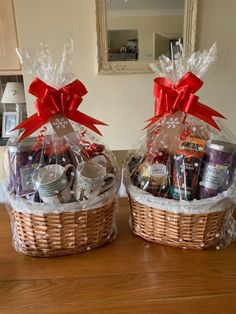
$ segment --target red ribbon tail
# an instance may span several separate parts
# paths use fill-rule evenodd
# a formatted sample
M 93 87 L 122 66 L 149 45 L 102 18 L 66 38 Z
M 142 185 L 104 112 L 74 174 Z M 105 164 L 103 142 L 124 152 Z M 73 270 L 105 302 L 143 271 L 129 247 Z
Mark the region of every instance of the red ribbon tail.
M 101 132 L 96 128 L 95 124 L 107 126 L 107 124 L 103 123 L 103 122 L 93 118 L 77 110 L 75 111 L 66 112 L 66 116 L 71 120 L 83 125 L 88 128 L 100 135 L 102 136 Z
M 32 134 L 46 123 L 48 122 L 44 120 L 40 118 L 39 118 L 37 114 L 35 114 L 31 116 L 26 120 L 22 122 L 18 125 L 11 131 L 13 131 L 21 129 L 24 129 L 24 131 L 18 141 L 19 142 L 23 140 Z
M 159 115 L 158 115 L 156 116 L 155 116 L 145 121 L 146 122 L 150 121 L 142 130 L 142 131 L 148 128 L 153 124 L 158 121 L 161 117 L 164 117 Z
M 222 114 L 211 108 L 203 104 L 198 102 L 199 103 L 196 103 L 193 109 L 188 111 L 188 113 L 206 122 L 220 131 L 222 130 L 220 128 L 214 120 L 213 117 L 217 117 L 225 119 L 225 118 Z
M 194 117 L 206 122 L 207 123 L 215 128 L 220 131 L 221 131 L 220 127 L 217 124 L 212 117 L 208 117 L 208 116 L 197 113 L 192 114 L 189 112 L 190 115 L 194 116 Z

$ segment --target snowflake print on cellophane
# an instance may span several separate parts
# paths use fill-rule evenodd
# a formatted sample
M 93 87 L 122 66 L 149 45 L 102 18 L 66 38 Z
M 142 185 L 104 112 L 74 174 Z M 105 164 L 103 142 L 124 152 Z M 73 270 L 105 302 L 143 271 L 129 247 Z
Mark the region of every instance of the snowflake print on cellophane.
M 197 97 L 196 93 L 201 87 L 203 83 L 202 78 L 216 59 L 216 44 L 208 51 L 193 53 L 189 58 L 177 54 L 173 60 L 161 55 L 158 65 L 151 65 L 157 76 L 154 80 L 155 113 L 153 117 L 147 121 L 143 136 L 130 151 L 124 164 L 124 181 L 128 195 L 130 199 L 131 211 L 130 225 L 134 233 L 148 240 L 164 244 L 185 248 L 203 249 L 214 246 L 218 249 L 228 245 L 236 236 L 234 219 L 232 214 L 235 206 L 236 192 L 235 176 L 236 156 L 236 139 L 223 122 L 223 115 Z
M 113 154 L 104 144 L 101 139 L 101 134 L 97 126 L 102 126 L 106 124 L 80 111 L 79 107 L 87 91 L 84 85 L 72 75 L 71 58 L 73 42 L 69 41 L 65 44 L 61 64 L 54 63 L 47 46 L 42 44 L 41 49 L 35 57 L 30 56 L 29 52 L 24 50 L 20 52 L 25 67 L 29 74 L 33 76 L 33 80 L 29 87 L 28 91 L 36 97 L 35 104 L 36 113 L 20 123 L 16 128 L 19 133 L 17 137 L 10 138 L 8 142 L 5 169 L 5 193 L 9 211 L 12 220 L 13 242 L 17 251 L 34 256 L 54 256 L 75 253 L 92 249 L 114 239 L 116 234 L 115 217 L 117 202 L 117 195 L 120 184 L 120 171 Z

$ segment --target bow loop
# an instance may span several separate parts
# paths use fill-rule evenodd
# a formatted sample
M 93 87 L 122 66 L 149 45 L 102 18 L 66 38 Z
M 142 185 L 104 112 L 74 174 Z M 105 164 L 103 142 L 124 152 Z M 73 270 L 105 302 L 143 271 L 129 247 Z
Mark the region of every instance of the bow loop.
M 60 109 L 62 112 L 66 112 L 67 108 L 67 106 L 69 98 L 67 94 L 63 93 L 63 91 L 60 91 L 60 100 L 59 105 L 60 103 Z
M 60 89 L 61 90 L 62 90 L 69 96 L 74 95 L 74 94 L 79 96 L 81 97 L 87 94 L 87 90 L 83 83 L 78 80 L 76 80 L 71 83 Z
M 178 89 L 182 88 L 184 87 L 188 89 L 189 93 L 194 93 L 198 91 L 201 87 L 203 85 L 203 81 L 195 75 L 190 71 L 189 71 L 175 84 L 175 88 Z
M 36 78 L 30 85 L 28 89 L 29 93 L 30 93 L 36 97 L 42 99 L 47 95 L 51 93 L 54 93 L 58 91 L 54 88 L 48 85 L 38 78 Z
M 165 78 L 156 78 L 154 81 L 154 96 L 156 101 L 155 102 L 155 115 L 157 116 L 161 115 L 161 116 L 166 112 L 170 112 L 173 103 L 176 97 L 177 93 L 173 87 L 172 83 L 169 79 Z

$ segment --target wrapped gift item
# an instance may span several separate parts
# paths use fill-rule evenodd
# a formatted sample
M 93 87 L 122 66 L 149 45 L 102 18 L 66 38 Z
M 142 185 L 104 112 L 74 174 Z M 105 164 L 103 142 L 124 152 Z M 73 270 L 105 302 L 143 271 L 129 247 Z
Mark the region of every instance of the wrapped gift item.
M 10 138 L 7 147 L 8 152 L 6 164 L 6 195 L 13 233 L 13 242 L 16 250 L 28 255 L 45 257 L 70 254 L 88 250 L 102 245 L 109 241 L 113 240 L 116 234 L 115 215 L 117 203 L 117 194 L 120 183 L 120 173 L 114 155 L 95 135 L 102 135 L 96 126 L 106 124 L 79 111 L 78 107 L 87 91 L 83 83 L 73 77 L 71 69 L 72 40 L 65 45 L 60 65 L 55 64 L 48 50 L 47 46 L 43 45 L 36 57 L 31 57 L 28 51 L 22 50 L 20 54 L 23 62 L 30 73 L 35 77 L 29 87 L 29 92 L 36 97 L 35 103 L 36 113 L 31 116 L 17 126 L 14 130 L 20 130 L 19 136 Z
M 164 56 L 160 56 L 159 65 L 151 65 L 158 76 L 154 81 L 155 113 L 153 117 L 148 120 L 145 129 L 145 134 L 130 152 L 125 164 L 124 171 L 125 185 L 130 199 L 131 211 L 131 227 L 134 233 L 148 240 L 163 244 L 186 248 L 202 249 L 212 247 L 220 248 L 229 244 L 236 236 L 235 222 L 232 214 L 235 206 L 236 192 L 235 174 L 236 158 L 236 145 L 235 138 L 223 123 L 224 118 L 222 114 L 201 101 L 196 94 L 203 84 L 202 78 L 216 59 L 216 44 L 208 51 L 193 53 L 189 58 L 179 54 L 171 60 Z

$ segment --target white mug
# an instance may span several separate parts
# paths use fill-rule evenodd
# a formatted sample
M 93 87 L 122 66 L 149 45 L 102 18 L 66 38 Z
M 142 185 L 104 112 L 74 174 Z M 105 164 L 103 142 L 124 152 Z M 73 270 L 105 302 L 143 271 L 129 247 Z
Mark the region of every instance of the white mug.
M 34 182 L 35 186 L 38 191 L 39 195 L 43 202 L 48 203 L 52 203 L 57 204 L 70 202 L 72 197 L 71 185 L 74 178 L 71 176 L 70 180 L 68 180 L 66 174 L 70 168 L 73 172 L 75 168 L 72 164 L 68 164 L 64 167 L 58 164 L 48 165 L 43 167 L 39 169 L 34 177 Z
M 78 165 L 76 170 L 74 184 L 73 183 L 74 196 L 76 200 L 80 201 L 84 199 L 88 199 L 96 196 L 104 192 L 114 185 L 115 181 L 115 175 L 112 173 L 106 173 L 106 168 L 99 164 L 95 162 L 91 161 L 86 161 Z

